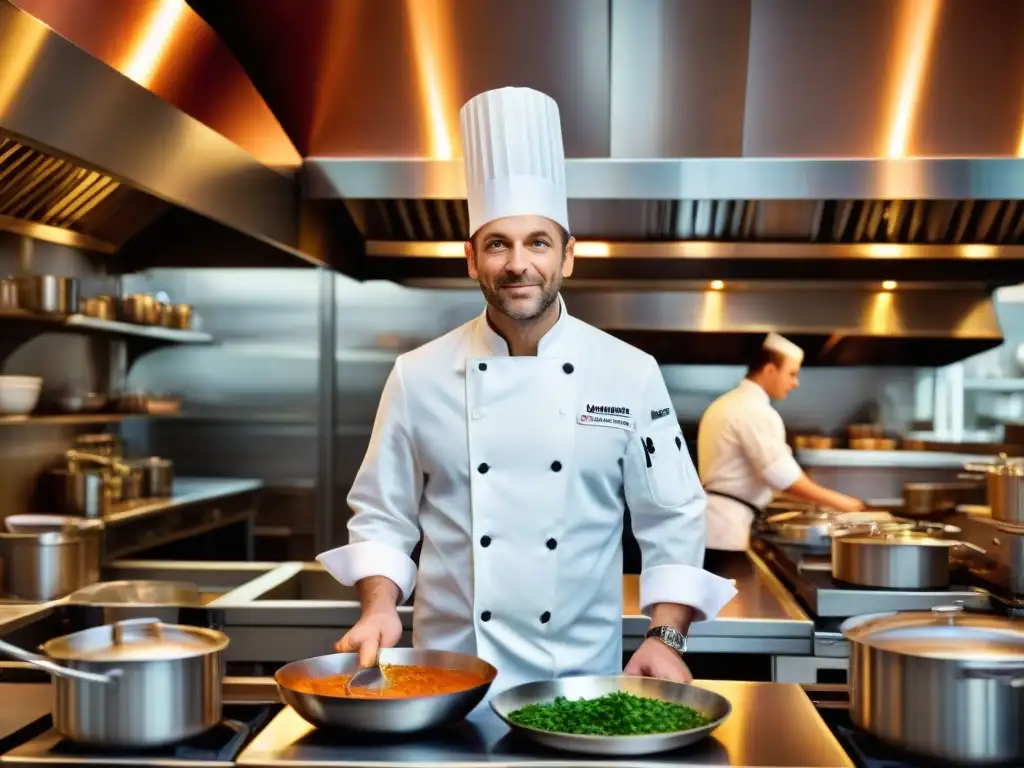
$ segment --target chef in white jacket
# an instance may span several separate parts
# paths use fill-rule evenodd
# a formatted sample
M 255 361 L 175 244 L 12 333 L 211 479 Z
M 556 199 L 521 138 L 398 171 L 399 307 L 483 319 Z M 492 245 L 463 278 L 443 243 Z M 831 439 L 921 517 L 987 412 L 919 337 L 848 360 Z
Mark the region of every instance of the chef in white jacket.
M 699 425 L 697 450 L 701 481 L 708 495 L 707 512 L 707 550 L 706 567 L 712 568 L 725 559 L 715 554 L 719 552 L 742 552 L 748 549 L 751 525 L 756 514 L 768 504 L 775 491 L 785 491 L 792 496 L 845 512 L 859 511 L 865 507 L 862 501 L 823 487 L 808 478 L 796 461 L 788 444 L 782 418 L 771 404 L 771 400 L 780 401 L 799 386 L 799 373 L 804 354 L 800 347 L 776 333 L 770 333 L 744 378 L 736 388 L 718 398 L 706 410 Z
M 414 591 L 413 646 L 478 655 L 500 670 L 490 694 L 524 682 L 583 674 L 622 673 L 622 529 L 625 503 L 643 556 L 639 603 L 651 620 L 648 636 L 630 660 L 625 672 L 686 681 L 690 676 L 682 657 L 690 622 L 713 618 L 736 592 L 732 584 L 703 570 L 705 497 L 688 454 L 658 365 L 650 356 L 570 316 L 559 294 L 562 281 L 572 273 L 574 241 L 569 235 L 563 149 L 557 104 L 548 96 L 527 88 L 505 88 L 480 94 L 462 107 L 461 122 L 471 237 L 465 248 L 469 275 L 480 284 L 487 307 L 476 319 L 397 359 L 384 389 L 368 449 L 350 493 L 349 543 L 317 558 L 341 584 L 358 586 L 362 617 L 338 644 L 341 651 L 358 651 L 363 664 L 371 662 L 378 647 L 396 645 L 402 633 L 396 607 Z M 422 538 L 418 572 L 409 554 Z

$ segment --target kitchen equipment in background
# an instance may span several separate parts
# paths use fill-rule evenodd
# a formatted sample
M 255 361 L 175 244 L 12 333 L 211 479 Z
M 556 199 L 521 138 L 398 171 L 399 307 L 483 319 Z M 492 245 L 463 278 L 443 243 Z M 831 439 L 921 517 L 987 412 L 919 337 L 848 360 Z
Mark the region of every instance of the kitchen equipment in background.
M 2 562 L 4 587 L 7 594 L 19 600 L 44 601 L 59 598 L 98 580 L 100 573 L 104 527 L 102 521 L 51 515 L 13 515 L 5 518 L 8 533 L 0 533 L 0 562 Z
M 125 394 L 117 397 L 118 410 L 125 413 L 139 413 L 160 416 L 170 416 L 180 414 L 181 406 L 181 398 L 159 395 L 138 393 L 136 394 Z
M 186 740 L 217 725 L 222 719 L 222 679 L 225 672 L 224 651 L 229 643 L 228 637 L 219 631 L 189 626 L 165 624 L 147 617 L 96 627 L 47 641 L 41 648 L 41 657 L 0 641 L 0 651 L 18 659 L 34 663 L 52 672 L 55 693 L 52 717 L 55 729 L 65 738 L 78 743 L 98 747 L 157 747 Z
M 903 508 L 900 513 L 908 516 L 923 517 L 944 515 L 954 511 L 960 505 L 984 504 L 986 496 L 985 484 L 978 481 L 959 481 L 957 482 L 922 482 L 904 483 L 902 487 Z
M 850 440 L 861 439 L 879 439 L 884 438 L 885 433 L 883 424 L 852 424 L 847 427 L 848 436 Z
M 43 314 L 68 316 L 77 313 L 79 306 L 79 282 L 77 278 L 52 275 L 35 275 L 14 278 L 17 285 L 19 307 L 28 311 Z
M 883 511 L 845 514 L 825 509 L 813 508 L 811 509 L 787 511 L 769 516 L 759 522 L 758 527 L 760 537 L 783 546 L 801 547 L 811 553 L 825 553 L 830 551 L 833 533 L 855 526 L 874 526 L 877 530 L 880 526 L 889 531 L 912 530 L 913 523 L 899 520 L 890 513 Z
M 81 413 L 97 413 L 105 407 L 108 401 L 108 396 L 102 393 L 74 390 L 70 390 L 57 396 L 56 405 L 61 412 L 70 414 Z
M 20 304 L 18 296 L 18 289 L 17 282 L 12 278 L 0 279 L 0 311 L 7 310 L 16 310 L 20 308 Z
M 40 499 L 44 508 L 48 509 L 59 515 L 93 518 L 101 517 L 108 512 L 112 503 L 120 499 L 121 485 L 111 472 L 103 468 L 69 467 L 61 467 L 48 470 L 40 477 Z
M 117 302 L 115 297 L 111 296 L 99 296 L 81 300 L 78 311 L 82 314 L 93 318 L 112 321 L 117 319 Z
M 855 725 L 887 743 L 909 751 L 961 765 L 970 762 L 1017 764 L 1024 756 L 1024 729 L 1019 728 L 1024 706 L 1024 634 L 1021 623 L 995 616 L 964 613 L 962 604 L 925 611 L 858 616 L 845 621 L 839 629 L 850 644 L 850 715 Z
M 0 415 L 28 415 L 34 411 L 39 401 L 42 389 L 43 381 L 40 377 L 20 376 L 0 376 Z
M 141 294 L 134 294 L 121 298 L 121 319 L 126 322 L 143 325 L 160 325 L 160 312 L 158 300 L 153 296 Z
M 186 304 L 175 304 L 171 306 L 171 327 L 183 330 L 191 330 L 193 322 L 193 306 Z
M 182 607 L 201 607 L 203 603 L 202 596 L 197 586 L 193 584 L 165 581 L 127 580 L 97 583 L 74 592 L 68 598 L 69 603 L 89 606 L 102 609 L 103 622 L 109 624 L 136 618 L 150 617 L 169 624 L 179 623 Z
M 732 709 L 731 703 L 721 694 L 692 685 L 651 678 L 618 676 L 582 676 L 522 684 L 500 693 L 491 700 L 491 707 L 515 734 L 557 750 L 594 755 L 625 757 L 665 752 L 695 743 L 708 736 L 728 718 Z M 521 726 L 508 718 L 511 713 L 530 704 L 550 702 L 561 696 L 569 699 L 596 698 L 619 691 L 642 697 L 666 701 L 690 707 L 711 721 L 707 725 L 682 731 L 628 736 L 605 736 L 555 733 Z
M 483 684 L 462 692 L 433 696 L 406 698 L 351 698 L 322 696 L 297 690 L 293 686 L 300 681 L 354 673 L 360 668 L 357 654 L 331 654 L 293 662 L 281 667 L 274 676 L 281 699 L 311 725 L 330 729 L 341 728 L 370 733 L 412 733 L 462 720 L 483 698 L 498 672 L 493 666 L 476 657 L 452 652 L 402 648 L 382 649 L 379 660 L 384 664 L 414 665 L 464 671 L 478 675 L 487 681 Z
M 828 436 L 818 435 L 798 435 L 794 437 L 794 447 L 798 450 L 830 450 L 836 447 L 834 438 Z
M 124 454 L 123 443 L 119 435 L 107 433 L 92 433 L 75 437 L 75 448 L 84 453 L 116 460 L 122 459 Z
M 970 543 L 944 538 L 931 531 L 866 531 L 859 529 L 833 533 L 831 545 L 831 571 L 834 579 L 863 587 L 918 590 L 947 588 L 950 583 L 950 549 L 960 546 L 984 553 L 983 549 Z
M 849 441 L 849 447 L 853 450 L 868 450 L 887 451 L 896 450 L 898 446 L 897 440 L 890 438 L 851 438 Z
M 986 480 L 987 498 L 993 520 L 1017 526 L 1024 526 L 1024 462 L 1016 459 L 1010 459 L 1004 454 L 1000 454 L 997 461 L 992 464 L 969 464 L 964 467 L 966 471 L 978 474 Z
M 167 459 L 153 457 L 137 460 L 127 462 L 128 466 L 140 473 L 140 496 L 144 498 L 170 498 L 173 494 L 174 473 L 173 462 Z

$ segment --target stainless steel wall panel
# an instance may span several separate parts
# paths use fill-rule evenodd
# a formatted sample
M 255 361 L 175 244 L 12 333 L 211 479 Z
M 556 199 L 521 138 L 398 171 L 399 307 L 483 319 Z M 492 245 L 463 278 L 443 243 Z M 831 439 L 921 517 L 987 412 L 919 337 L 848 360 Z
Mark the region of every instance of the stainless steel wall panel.
M 530 86 L 546 92 L 558 102 L 562 117 L 566 152 L 571 156 L 607 156 L 609 151 L 609 0 L 474 0 L 470 3 L 448 0 L 303 0 L 300 7 L 290 0 L 191 0 L 191 5 L 222 36 L 303 155 L 444 157 L 460 155 L 457 112 L 464 102 L 481 91 L 508 85 Z
M 611 158 L 726 157 L 742 155 L 744 113 L 750 21 L 750 0 L 611 0 Z
M 744 156 L 896 157 L 930 155 L 1016 155 L 1019 149 L 1021 116 L 1024 111 L 1024 63 L 1021 42 L 1024 35 L 1024 6 L 1012 0 L 752 0 L 743 149 Z

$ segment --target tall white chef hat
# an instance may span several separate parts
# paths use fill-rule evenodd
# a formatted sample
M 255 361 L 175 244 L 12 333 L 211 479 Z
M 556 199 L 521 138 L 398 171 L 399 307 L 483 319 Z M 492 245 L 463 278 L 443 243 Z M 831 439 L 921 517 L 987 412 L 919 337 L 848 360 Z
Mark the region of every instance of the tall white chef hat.
M 803 350 L 798 346 L 784 337 L 773 332 L 768 334 L 763 344 L 763 348 L 772 350 L 794 360 L 798 363 L 802 363 L 804 356 Z
M 568 220 L 564 154 L 558 106 L 552 98 L 534 89 L 507 87 L 479 94 L 464 105 L 460 113 L 461 132 L 468 201 L 470 232 L 475 234 L 483 225 L 500 218 L 518 215 L 539 215 L 551 219 L 568 231 Z

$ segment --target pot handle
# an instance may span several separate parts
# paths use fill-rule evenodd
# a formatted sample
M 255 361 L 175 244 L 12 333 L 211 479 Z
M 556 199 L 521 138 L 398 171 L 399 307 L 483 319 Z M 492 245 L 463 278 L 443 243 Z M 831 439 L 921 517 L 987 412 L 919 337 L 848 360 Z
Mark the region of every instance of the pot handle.
M 91 682 L 106 684 L 114 683 L 122 670 L 112 670 L 110 674 L 105 675 L 71 669 L 63 666 L 46 657 L 32 653 L 4 641 L 0 639 L 0 652 L 18 660 L 32 664 L 57 676 Z
M 961 679 L 988 680 L 999 682 L 1014 688 L 1024 687 L 1024 664 L 1011 665 L 995 667 L 967 667 L 961 669 L 960 674 Z
M 951 542 L 954 547 L 962 547 L 970 549 L 977 552 L 981 554 L 987 554 L 987 550 L 979 546 L 969 542 L 961 541 Z

